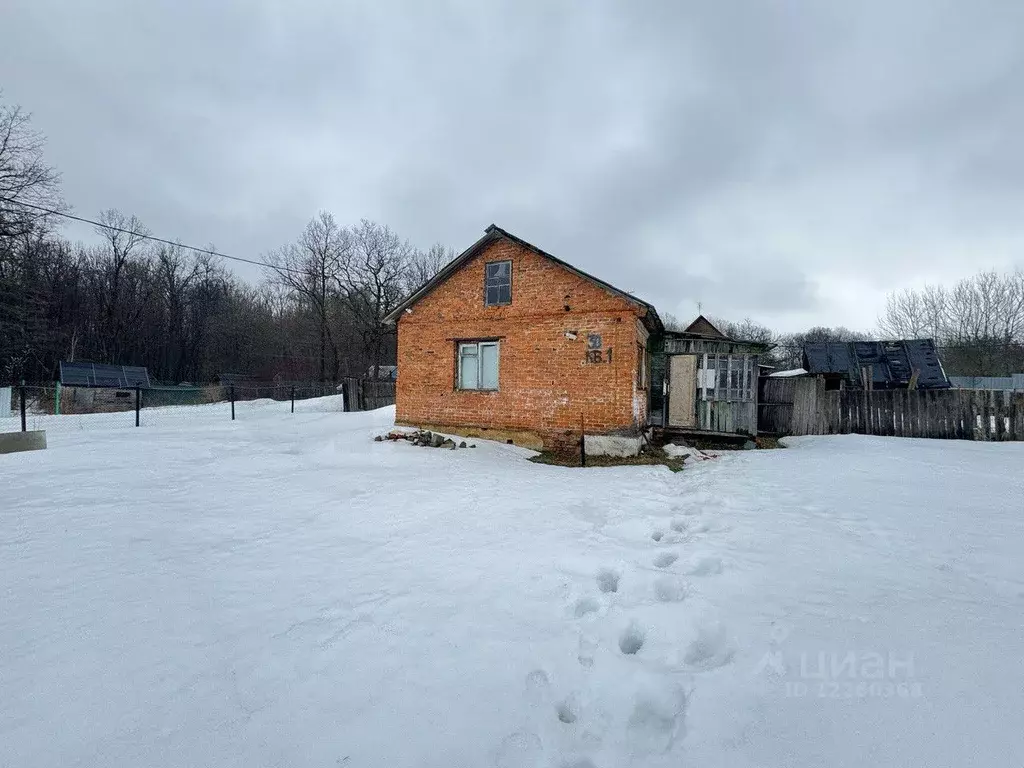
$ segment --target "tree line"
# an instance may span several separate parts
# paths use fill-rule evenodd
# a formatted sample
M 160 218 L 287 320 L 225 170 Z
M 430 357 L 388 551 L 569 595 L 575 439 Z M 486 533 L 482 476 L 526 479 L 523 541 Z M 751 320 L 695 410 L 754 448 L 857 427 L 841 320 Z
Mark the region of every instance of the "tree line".
M 340 226 L 331 214 L 323 211 L 308 224 L 295 241 L 270 252 L 264 257 L 263 279 L 255 286 L 237 278 L 213 252 L 153 241 L 143 221 L 116 210 L 103 211 L 96 219 L 99 244 L 72 243 L 59 234 L 57 213 L 68 211 L 60 195 L 60 176 L 43 158 L 44 141 L 21 109 L 0 104 L 0 383 L 53 381 L 60 360 L 147 366 L 154 381 L 208 383 L 229 372 L 260 380 L 336 382 L 342 375 L 370 375 L 395 358 L 395 336 L 382 319 L 407 295 L 455 255 L 440 244 L 420 251 L 385 225 L 365 220 L 351 226 Z

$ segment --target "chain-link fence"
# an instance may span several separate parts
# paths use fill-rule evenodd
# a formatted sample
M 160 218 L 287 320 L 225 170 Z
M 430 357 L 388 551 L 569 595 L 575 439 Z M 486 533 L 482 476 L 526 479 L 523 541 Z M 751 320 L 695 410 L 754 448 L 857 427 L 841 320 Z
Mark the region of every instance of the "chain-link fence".
M 358 397 L 355 389 L 320 383 L 274 384 L 255 383 L 205 386 L 157 386 L 133 389 L 62 387 L 58 384 L 46 385 L 27 385 L 0 389 L 0 432 L 43 430 L 54 434 L 135 427 L 185 425 L 251 419 L 266 415 L 361 410 L 368 405 L 367 398 Z M 391 398 L 374 397 L 372 407 L 393 403 L 394 382 L 372 382 L 375 394 L 381 384 L 391 384 Z

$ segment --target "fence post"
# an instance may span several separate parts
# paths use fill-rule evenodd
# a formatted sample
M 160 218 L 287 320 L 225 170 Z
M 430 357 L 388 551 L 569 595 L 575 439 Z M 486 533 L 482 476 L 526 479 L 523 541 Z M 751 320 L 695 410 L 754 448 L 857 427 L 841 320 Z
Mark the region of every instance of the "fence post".
M 26 389 L 23 381 L 19 387 L 20 397 L 20 407 L 21 429 L 22 433 L 27 431 L 27 420 L 26 397 Z
M 140 386 L 136 385 L 135 390 L 135 426 L 138 427 L 140 426 L 141 392 Z
M 231 420 L 234 421 L 235 419 L 235 389 L 234 384 L 231 384 L 229 388 L 230 395 L 231 409 Z
M 61 412 L 61 382 L 58 380 L 55 384 L 55 410 L 54 415 L 59 416 Z
M 580 450 L 580 455 L 581 467 L 586 467 L 585 435 L 584 420 L 584 416 L 581 412 L 581 427 Z
M 294 384 L 291 388 L 291 413 L 294 413 L 295 409 L 295 389 Z

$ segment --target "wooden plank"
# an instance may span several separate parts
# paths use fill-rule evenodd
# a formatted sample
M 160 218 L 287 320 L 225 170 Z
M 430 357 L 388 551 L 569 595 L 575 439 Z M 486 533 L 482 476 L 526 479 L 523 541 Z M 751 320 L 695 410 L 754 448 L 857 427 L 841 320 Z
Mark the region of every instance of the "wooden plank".
M 971 392 L 971 420 L 972 440 L 984 440 L 983 427 L 981 423 L 982 411 L 981 392 L 975 390 Z
M 1000 391 L 991 391 L 993 414 L 995 421 L 995 428 L 993 436 L 995 440 L 1002 441 L 1006 439 L 1005 416 L 1006 412 L 1004 396 L 1004 392 Z
M 1014 439 L 1020 441 L 1024 441 L 1024 392 L 1016 392 L 1012 394 L 1013 408 Z
M 694 427 L 697 423 L 696 402 L 697 380 L 697 359 L 695 355 L 674 355 L 669 358 L 669 403 L 668 422 L 669 426 Z
M 904 408 L 909 390 L 893 391 L 893 409 L 894 431 L 895 435 L 901 437 L 905 437 L 904 420 Z
M 946 439 L 947 435 L 947 403 L 942 390 L 931 390 L 930 393 L 934 403 L 935 425 L 935 437 L 938 439 Z
M 992 440 L 991 429 L 991 407 L 989 395 L 991 393 L 984 391 L 980 391 L 981 401 L 980 407 L 982 419 L 982 439 L 987 440 Z

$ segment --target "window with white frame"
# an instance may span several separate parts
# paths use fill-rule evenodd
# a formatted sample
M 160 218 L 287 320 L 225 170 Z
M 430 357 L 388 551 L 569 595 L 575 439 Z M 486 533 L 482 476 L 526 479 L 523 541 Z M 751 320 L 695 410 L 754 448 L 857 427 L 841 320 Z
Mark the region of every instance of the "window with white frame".
M 512 263 L 509 259 L 505 261 L 490 262 L 485 264 L 485 306 L 511 305 L 511 269 Z
M 478 342 L 458 342 L 457 388 L 463 390 L 499 390 L 499 341 L 480 341 Z
M 754 355 L 738 354 L 709 353 L 702 355 L 698 380 L 699 397 L 703 400 L 728 401 L 754 401 L 756 397 L 757 378 L 756 373 L 757 360 Z

